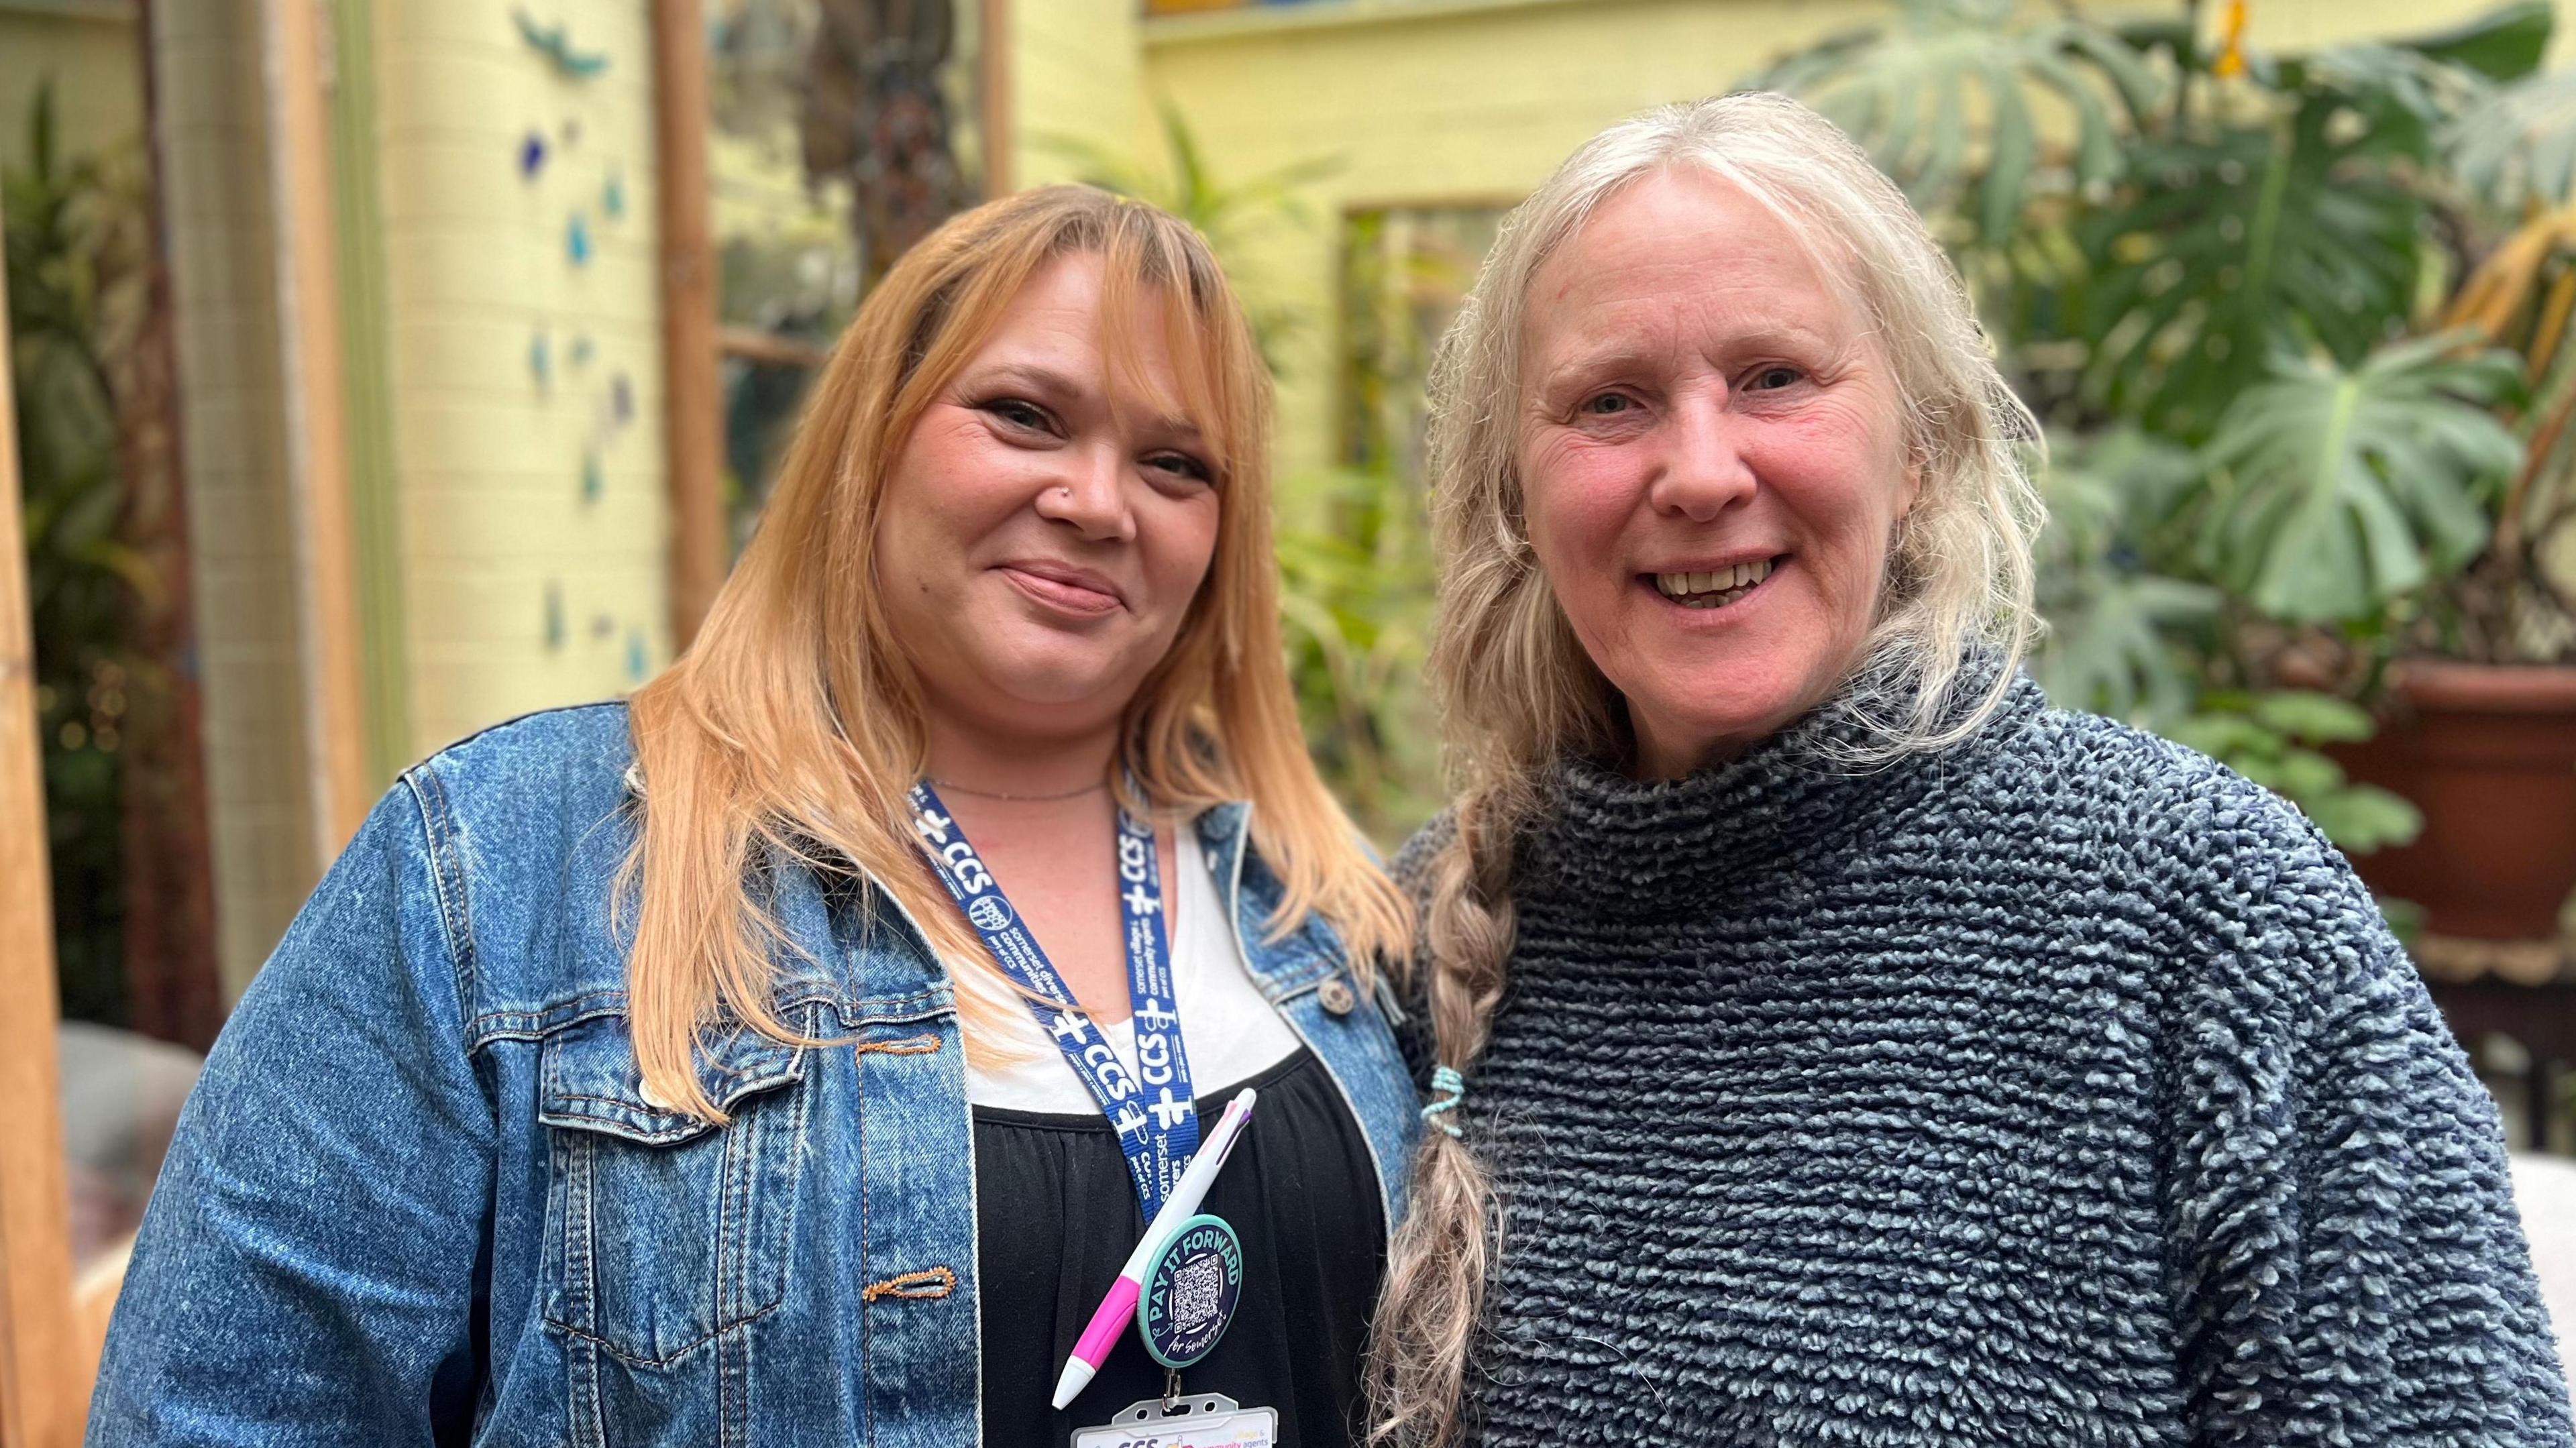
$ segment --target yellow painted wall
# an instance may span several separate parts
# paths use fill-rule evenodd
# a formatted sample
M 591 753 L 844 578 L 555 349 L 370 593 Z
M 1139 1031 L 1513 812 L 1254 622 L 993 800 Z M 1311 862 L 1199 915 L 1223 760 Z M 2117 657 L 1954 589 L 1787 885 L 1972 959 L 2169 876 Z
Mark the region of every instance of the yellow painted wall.
M 1146 57 L 1140 49 L 1139 0 L 1011 0 L 1008 67 L 1011 96 L 1012 182 L 1020 188 L 1072 179 L 1080 167 L 1049 139 L 1067 137 L 1130 155 L 1144 138 L 1150 109 L 1144 89 Z
M 60 153 L 67 156 L 138 142 L 142 124 L 141 77 L 137 48 L 140 44 L 133 6 L 120 0 L 72 5 L 0 0 L 0 167 L 16 169 L 26 161 L 27 122 L 37 91 L 49 78 L 52 82 Z
M 1275 235 L 1256 261 L 1265 280 L 1314 321 L 1286 352 L 1281 386 L 1281 463 L 1288 471 L 1329 461 L 1333 447 L 1335 231 L 1344 209 L 1378 203 L 1465 204 L 1519 198 L 1601 126 L 1651 105 L 1719 92 L 1786 49 L 1894 13 L 1882 0 L 1312 0 L 1310 4 L 1142 22 L 1143 85 L 1179 105 L 1221 177 L 1244 178 L 1317 157 L 1339 158 L 1342 168 L 1309 192 L 1321 221 L 1310 232 Z M 2484 11 L 2493 0 L 2253 0 L 2250 40 L 2285 47 L 2428 28 Z M 1023 92 L 1024 128 L 1051 126 L 1048 93 Z M 2140 5 L 2138 10 L 2172 14 L 2179 6 Z
M 367 314 L 382 355 L 352 356 L 352 387 L 368 362 L 390 374 L 391 546 L 359 557 L 394 572 L 401 629 L 369 666 L 404 670 L 404 718 L 380 721 L 401 764 L 483 726 L 537 708 L 616 695 L 669 658 L 650 50 L 646 8 L 613 0 L 557 0 L 543 18 L 569 24 L 576 49 L 609 54 L 607 73 L 587 83 L 562 79 L 518 38 L 508 0 L 357 0 L 373 30 L 374 134 L 343 138 L 371 148 L 376 233 L 357 242 L 382 271 L 345 267 L 343 309 Z M 235 994 L 264 959 L 324 865 L 310 841 L 291 524 L 287 501 L 267 113 L 257 0 L 192 0 L 159 6 L 153 42 L 160 83 L 198 623 L 201 638 L 221 964 Z M 533 180 L 521 178 L 517 150 L 532 128 L 546 135 L 550 160 Z M 590 261 L 567 259 L 567 226 L 577 212 L 589 226 Z M 551 352 L 551 382 L 540 387 L 529 358 L 540 333 Z M 611 401 L 616 377 L 626 378 L 628 419 L 617 423 Z M 584 452 L 599 454 L 597 495 L 584 492 Z M 624 193 L 616 216 L 605 199 L 612 175 Z
M 541 7 L 543 20 L 565 24 L 575 50 L 608 55 L 605 74 L 585 81 L 562 78 L 518 38 L 508 0 L 375 0 L 381 183 L 393 403 L 392 434 L 413 753 L 423 755 L 467 732 L 532 709 L 616 695 L 669 659 L 649 7 L 611 0 L 564 0 Z M 549 159 L 533 180 L 521 178 L 517 151 L 531 130 L 546 136 Z M 568 260 L 567 231 L 574 215 L 586 218 L 592 250 L 587 266 Z M 633 411 L 622 426 L 610 414 L 614 378 L 626 377 Z M 584 452 L 595 447 L 601 463 L 597 498 L 584 496 Z M 550 355 L 551 383 L 539 386 L 530 357 L 540 335 Z M 623 218 L 608 215 L 605 192 L 613 176 L 623 188 Z M 549 593 L 559 600 L 560 638 L 549 638 Z
M 299 906 L 321 867 L 312 847 L 279 355 L 266 115 L 259 44 L 258 0 L 202 0 L 159 7 L 151 43 L 158 79 L 182 420 L 195 611 L 199 645 L 219 960 L 228 996 L 239 994 Z

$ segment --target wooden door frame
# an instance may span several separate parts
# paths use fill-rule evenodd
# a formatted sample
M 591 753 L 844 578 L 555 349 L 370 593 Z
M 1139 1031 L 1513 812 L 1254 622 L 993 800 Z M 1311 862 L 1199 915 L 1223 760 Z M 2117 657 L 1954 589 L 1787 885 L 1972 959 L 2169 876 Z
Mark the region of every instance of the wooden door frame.
M 670 644 L 673 657 L 687 650 L 725 575 L 729 553 L 722 487 L 721 389 L 718 374 L 717 282 L 707 206 L 709 97 L 701 0 L 653 0 L 651 19 L 654 73 L 652 95 L 657 147 L 656 186 L 663 344 L 665 466 L 670 545 L 667 574 Z
M 88 1375 L 78 1372 L 72 1294 L 68 1181 L 59 1078 L 58 1000 L 50 905 L 50 873 L 44 801 L 12 368 L 0 365 L 0 1103 L 0 1292 L 0 1444 L 13 1448 L 69 1448 L 78 1441 L 86 1411 Z M 9 358 L 5 277 L 0 277 L 0 363 Z

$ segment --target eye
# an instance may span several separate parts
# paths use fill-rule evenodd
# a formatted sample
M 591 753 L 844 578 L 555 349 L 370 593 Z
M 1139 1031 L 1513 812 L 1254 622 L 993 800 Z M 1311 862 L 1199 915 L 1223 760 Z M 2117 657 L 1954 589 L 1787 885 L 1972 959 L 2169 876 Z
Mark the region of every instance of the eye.
M 1776 390 L 1793 385 L 1802 379 L 1803 375 L 1798 369 L 1785 365 L 1770 365 L 1759 369 L 1754 373 L 1748 390 Z
M 1053 420 L 1044 408 L 1023 398 L 1000 397 L 978 404 L 978 409 L 1011 427 L 1025 431 L 1054 433 Z
M 1637 405 L 1632 398 L 1618 392 L 1605 392 L 1586 399 L 1578 408 L 1581 413 L 1593 416 L 1614 416 L 1635 410 Z
M 1214 479 L 1213 469 L 1198 458 L 1183 453 L 1167 452 L 1150 455 L 1143 461 L 1146 467 L 1172 477 L 1204 483 L 1212 483 Z

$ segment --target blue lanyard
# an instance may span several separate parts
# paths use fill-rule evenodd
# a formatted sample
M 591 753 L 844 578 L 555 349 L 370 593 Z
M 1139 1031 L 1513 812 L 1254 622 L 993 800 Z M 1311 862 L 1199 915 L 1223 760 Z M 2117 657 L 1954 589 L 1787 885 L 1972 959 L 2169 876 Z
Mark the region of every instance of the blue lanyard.
M 1117 813 L 1117 861 L 1137 1065 L 1132 1074 L 1087 1016 L 927 781 L 909 791 L 916 827 L 934 869 L 1007 977 L 1027 995 L 1033 1015 L 1056 1043 L 1115 1129 L 1147 1221 L 1152 1221 L 1197 1149 L 1200 1132 L 1169 959 L 1155 834 L 1122 806 Z

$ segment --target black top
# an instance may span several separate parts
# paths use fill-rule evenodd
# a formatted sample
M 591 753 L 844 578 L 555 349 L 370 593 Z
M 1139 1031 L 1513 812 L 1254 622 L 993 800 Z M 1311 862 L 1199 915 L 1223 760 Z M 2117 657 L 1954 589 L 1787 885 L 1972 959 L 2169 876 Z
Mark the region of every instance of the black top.
M 1277 1409 L 1281 1448 L 1341 1448 L 1357 1438 L 1360 1358 L 1384 1263 L 1385 1230 L 1370 1148 L 1326 1067 L 1302 1048 L 1251 1081 L 1201 1092 L 1203 1130 L 1245 1083 L 1260 1091 L 1253 1119 L 1199 1210 L 1225 1218 L 1243 1241 L 1244 1279 L 1237 1316 L 1208 1357 L 1181 1375 L 1186 1393 L 1222 1393 L 1245 1406 Z M 1103 1425 L 1116 1411 L 1163 1391 L 1166 1376 L 1130 1327 L 1088 1388 L 1061 1414 L 1048 1406 L 1062 1364 L 1145 1227 L 1124 1160 L 1105 1118 L 974 1107 L 980 1258 L 984 1444 L 989 1448 L 1064 1448 L 1076 1428 Z

